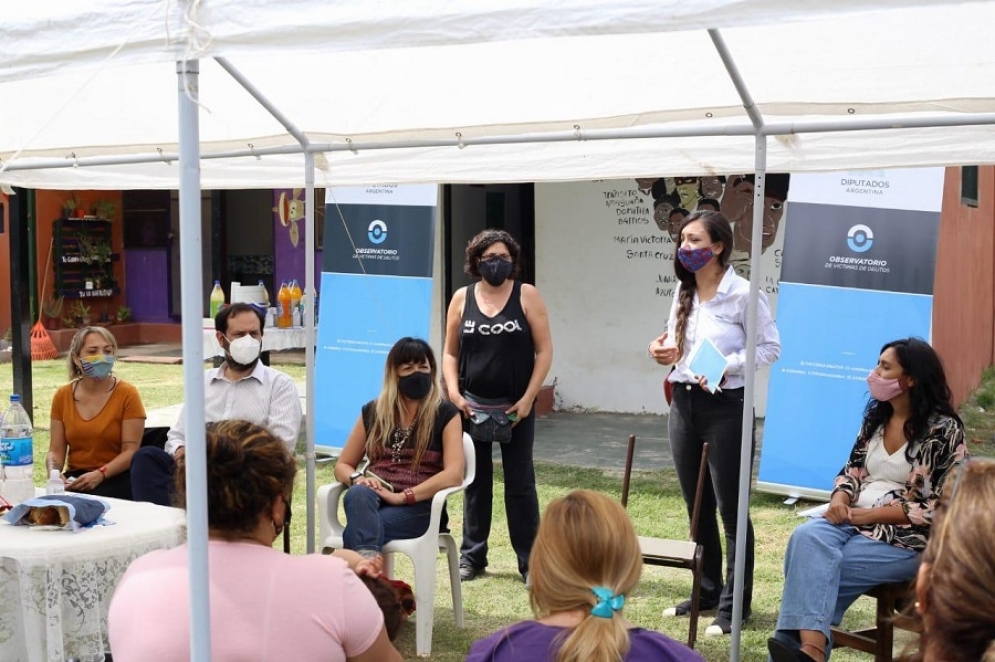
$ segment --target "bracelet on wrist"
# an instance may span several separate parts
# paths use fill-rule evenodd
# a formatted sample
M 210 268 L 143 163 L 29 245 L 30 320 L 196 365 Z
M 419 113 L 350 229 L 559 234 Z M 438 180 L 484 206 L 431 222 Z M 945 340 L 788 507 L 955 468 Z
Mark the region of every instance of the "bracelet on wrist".
M 97 469 L 97 471 L 101 474 L 103 479 L 106 480 L 107 476 L 106 472 L 108 467 L 104 466 Z
M 409 487 L 404 489 L 403 493 L 405 498 L 406 505 L 413 505 L 417 502 L 412 488 Z

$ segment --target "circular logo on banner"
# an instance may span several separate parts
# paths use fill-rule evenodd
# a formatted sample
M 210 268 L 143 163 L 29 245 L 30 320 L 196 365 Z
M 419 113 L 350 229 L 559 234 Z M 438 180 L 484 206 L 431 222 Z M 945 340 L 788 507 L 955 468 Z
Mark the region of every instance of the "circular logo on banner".
M 851 227 L 847 234 L 847 244 L 850 250 L 859 253 L 867 252 L 873 245 L 873 231 L 867 226 L 862 224 L 858 224 Z
M 387 226 L 382 220 L 373 220 L 368 227 L 368 239 L 374 244 L 381 244 L 387 239 Z

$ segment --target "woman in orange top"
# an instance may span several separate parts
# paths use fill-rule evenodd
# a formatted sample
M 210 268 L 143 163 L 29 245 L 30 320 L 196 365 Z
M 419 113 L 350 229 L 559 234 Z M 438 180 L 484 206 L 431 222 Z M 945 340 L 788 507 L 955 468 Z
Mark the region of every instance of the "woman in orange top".
M 50 447 L 47 458 L 47 468 L 60 470 L 68 490 L 101 496 L 131 499 L 129 470 L 132 457 L 141 442 L 146 415 L 143 404 L 136 388 L 111 374 L 117 348 L 115 337 L 104 327 L 84 327 L 74 336 L 68 359 L 69 384 L 60 387 L 54 396 L 51 413 Z

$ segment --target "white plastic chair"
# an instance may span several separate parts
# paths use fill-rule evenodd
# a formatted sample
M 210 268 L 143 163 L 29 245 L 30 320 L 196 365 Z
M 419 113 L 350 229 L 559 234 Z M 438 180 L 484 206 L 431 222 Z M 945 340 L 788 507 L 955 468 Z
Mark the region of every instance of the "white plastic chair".
M 417 538 L 390 541 L 381 551 L 384 556 L 387 574 L 392 574 L 392 555 L 396 553 L 404 554 L 410 558 L 415 569 L 416 631 L 416 651 L 419 656 L 431 655 L 434 618 L 437 555 L 441 552 L 447 553 L 456 628 L 463 628 L 463 614 L 459 568 L 459 553 L 457 544 L 452 534 L 440 532 L 441 515 L 448 496 L 463 490 L 473 481 L 475 474 L 475 456 L 473 443 L 469 435 L 463 433 L 463 445 L 465 464 L 463 482 L 458 486 L 441 490 L 433 496 L 431 508 L 431 519 L 426 533 Z M 339 502 L 346 486 L 338 482 L 320 487 L 317 494 L 319 518 L 320 550 L 343 548 L 342 535 L 345 527 L 339 520 Z

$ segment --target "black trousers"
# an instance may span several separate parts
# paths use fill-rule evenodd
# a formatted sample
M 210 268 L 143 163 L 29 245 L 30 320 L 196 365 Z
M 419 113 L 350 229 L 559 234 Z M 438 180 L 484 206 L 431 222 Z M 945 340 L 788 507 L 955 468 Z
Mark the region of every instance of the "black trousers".
M 131 488 L 134 495 L 134 500 L 149 502 L 165 506 L 173 506 L 173 489 L 175 478 L 176 465 L 173 457 L 160 448 L 153 446 L 146 446 L 138 449 L 133 457 L 131 467 Z
M 668 424 L 670 443 L 678 478 L 689 516 L 692 511 L 703 443 L 709 442 L 708 471 L 705 477 L 697 536 L 697 540 L 703 547 L 703 569 L 701 587 L 701 601 L 703 605 L 717 605 L 719 614 L 731 618 L 733 602 L 733 581 L 738 507 L 744 389 L 728 389 L 712 394 L 695 385 L 675 384 Z M 743 617 L 750 616 L 754 569 L 754 533 L 752 521 L 747 519 Z M 716 512 L 723 523 L 726 549 L 726 573 L 723 581 L 721 545 Z M 753 451 L 749 459 L 752 468 Z
M 504 476 L 505 506 L 511 543 L 517 557 L 519 572 L 523 574 L 528 570 L 528 561 L 539 523 L 539 512 L 533 456 L 535 418 L 534 411 L 513 428 L 511 441 L 505 444 L 498 444 L 474 442 L 476 458 L 476 472 L 474 480 L 465 490 L 463 537 L 460 561 L 482 569 L 487 566 L 488 539 L 491 530 L 493 499 L 493 464 L 492 455 L 495 445 L 500 448 Z

